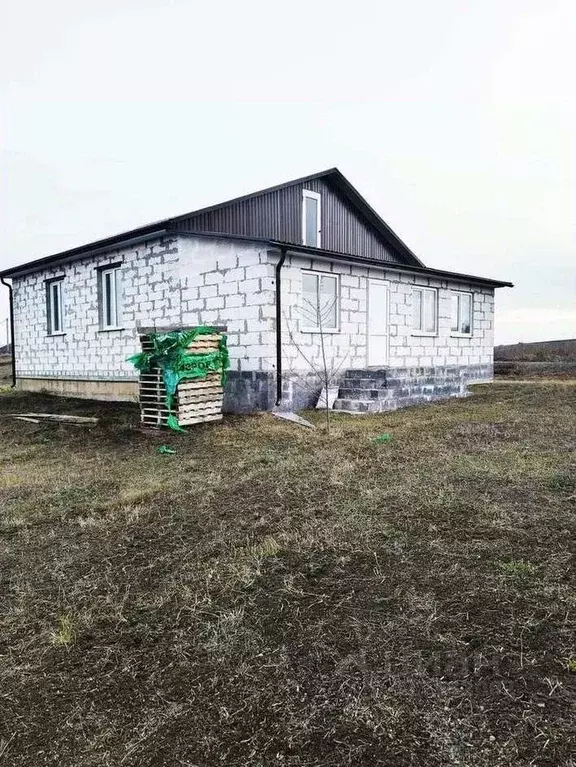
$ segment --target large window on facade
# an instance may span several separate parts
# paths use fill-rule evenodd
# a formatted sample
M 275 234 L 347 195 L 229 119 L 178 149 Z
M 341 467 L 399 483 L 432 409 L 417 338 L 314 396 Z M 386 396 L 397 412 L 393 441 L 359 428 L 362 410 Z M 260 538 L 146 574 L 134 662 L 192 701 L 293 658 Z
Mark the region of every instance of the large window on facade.
M 418 334 L 434 335 L 437 331 L 437 290 L 430 288 L 418 287 L 414 287 L 412 291 L 413 319 L 413 333 Z
M 304 245 L 315 247 L 320 247 L 321 243 L 321 199 L 320 194 L 307 190 L 303 190 L 302 209 L 302 241 Z
M 47 328 L 48 334 L 53 335 L 63 333 L 63 278 L 57 279 L 46 281 Z
M 302 297 L 301 314 L 302 318 L 301 329 L 307 331 L 316 332 L 320 331 L 333 332 L 337 331 L 339 326 L 339 280 L 337 275 L 318 272 L 302 272 Z
M 121 323 L 121 297 L 120 290 L 121 286 L 119 266 L 112 266 L 99 270 L 100 319 L 101 329 L 114 329 L 119 327 Z
M 452 292 L 451 297 L 451 330 L 452 334 L 461 335 L 472 335 L 472 310 L 473 302 L 471 293 L 463 292 Z

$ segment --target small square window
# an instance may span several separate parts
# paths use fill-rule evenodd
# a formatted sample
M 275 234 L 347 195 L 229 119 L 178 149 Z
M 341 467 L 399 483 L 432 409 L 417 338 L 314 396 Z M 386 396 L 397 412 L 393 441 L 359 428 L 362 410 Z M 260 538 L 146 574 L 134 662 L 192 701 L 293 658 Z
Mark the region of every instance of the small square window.
M 111 329 L 120 327 L 121 307 L 121 291 L 120 268 L 116 266 L 99 269 L 100 320 L 101 329 Z
M 337 275 L 317 272 L 302 272 L 302 304 L 301 308 L 302 320 L 302 329 L 306 331 L 317 332 L 323 331 L 334 332 L 338 330 L 339 324 L 339 281 Z
M 302 241 L 304 245 L 315 247 L 320 247 L 321 239 L 321 199 L 320 194 L 307 190 L 303 190 L 302 209 Z
M 63 278 L 46 281 L 47 330 L 48 335 L 54 335 L 63 333 Z
M 435 335 L 437 331 L 437 291 L 432 288 L 414 287 L 412 291 L 413 313 L 413 333 L 424 335 Z
M 473 302 L 471 293 L 463 292 L 452 292 L 451 299 L 451 333 L 458 335 L 472 335 L 472 310 Z

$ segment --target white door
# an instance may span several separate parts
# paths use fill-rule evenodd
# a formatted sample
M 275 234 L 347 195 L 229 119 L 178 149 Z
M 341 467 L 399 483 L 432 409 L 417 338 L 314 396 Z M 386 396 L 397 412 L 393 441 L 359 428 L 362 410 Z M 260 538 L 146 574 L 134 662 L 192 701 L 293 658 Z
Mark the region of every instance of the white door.
M 379 366 L 388 364 L 388 283 L 384 281 L 368 279 L 368 366 Z

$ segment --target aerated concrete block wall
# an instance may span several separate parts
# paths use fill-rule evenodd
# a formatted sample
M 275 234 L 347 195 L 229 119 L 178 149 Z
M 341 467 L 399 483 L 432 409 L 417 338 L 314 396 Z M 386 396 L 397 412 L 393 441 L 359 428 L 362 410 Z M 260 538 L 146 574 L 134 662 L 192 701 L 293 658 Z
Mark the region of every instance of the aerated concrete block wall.
M 410 275 L 388 273 L 385 278 L 390 280 L 390 366 L 399 368 L 456 366 L 487 368 L 487 372 L 479 374 L 479 379 L 492 378 L 493 350 L 494 290 L 464 283 Z M 436 288 L 438 297 L 438 329 L 434 336 L 419 335 L 412 330 L 412 286 L 420 286 Z M 451 296 L 453 291 L 471 292 L 473 297 L 472 333 L 470 337 L 458 337 L 451 332 Z
M 202 324 L 226 326 L 230 359 L 230 368 L 224 394 L 224 412 L 249 412 L 272 409 L 275 404 L 276 364 L 275 313 L 275 269 L 265 249 L 253 243 L 227 240 L 183 237 L 180 241 L 179 277 L 180 277 L 183 324 L 191 326 Z
M 382 367 L 402 370 L 416 384 L 419 379 L 436 382 L 439 390 L 450 389 L 455 394 L 462 394 L 466 383 L 493 379 L 493 326 L 494 290 L 452 281 L 444 281 L 378 268 L 366 267 L 295 256 L 286 259 L 281 275 L 283 355 L 283 390 L 282 407 L 296 409 L 315 405 L 322 384 L 317 376 L 311 375 L 311 367 L 322 370 L 322 352 L 319 333 L 303 330 L 302 293 L 302 269 L 338 274 L 340 287 L 340 320 L 338 332 L 325 332 L 324 341 L 327 367 L 334 372 L 335 385 L 347 370 L 361 370 L 368 367 L 368 279 L 386 280 L 389 286 L 389 359 Z M 438 304 L 438 327 L 435 336 L 418 335 L 412 331 L 412 286 L 423 286 L 437 288 Z M 451 333 L 451 291 L 464 291 L 473 293 L 473 331 L 471 337 L 457 337 Z
M 310 369 L 301 352 L 317 366 L 321 361 L 320 333 L 302 331 L 302 269 L 339 274 L 340 288 L 340 327 L 337 333 L 325 333 L 324 341 L 329 363 L 335 367 L 341 364 L 348 369 L 360 369 L 368 366 L 368 278 L 383 280 L 389 282 L 389 355 L 388 366 L 398 368 L 444 366 L 480 366 L 492 369 L 494 293 L 493 289 L 407 274 L 381 268 L 363 267 L 294 256 L 286 259 L 281 274 L 283 344 L 284 369 L 298 371 Z M 416 335 L 412 330 L 412 286 L 434 287 L 438 292 L 438 329 L 435 336 Z M 471 337 L 457 337 L 450 332 L 451 291 L 464 291 L 473 293 L 473 331 Z M 295 341 L 289 341 L 290 331 Z
M 109 398 L 127 399 L 136 397 L 138 375 L 127 357 L 140 351 L 140 327 L 177 328 L 202 324 L 225 325 L 228 331 L 231 362 L 231 380 L 240 375 L 239 390 L 254 388 L 246 385 L 246 371 L 264 373 L 258 380 L 260 395 L 248 403 L 248 409 L 267 407 L 270 375 L 274 375 L 275 359 L 274 307 L 274 267 L 268 260 L 266 252 L 254 244 L 213 238 L 172 237 L 153 239 L 98 256 L 90 256 L 71 263 L 48 268 L 14 280 L 16 372 L 20 387 L 37 390 L 41 388 L 61 394 L 106 398 L 106 391 L 94 382 L 109 382 Z M 100 326 L 98 270 L 112 264 L 120 264 L 121 296 L 120 329 L 103 330 Z M 47 334 L 46 280 L 62 277 L 63 281 L 63 333 L 56 335 Z M 133 387 L 117 386 L 118 382 L 132 383 Z M 235 398 L 229 398 L 233 410 Z
M 171 325 L 180 321 L 180 303 L 179 288 L 174 275 L 174 266 L 179 258 L 176 237 L 155 239 L 70 263 L 48 268 L 13 280 L 15 328 L 16 374 L 23 388 L 38 388 L 36 383 L 26 387 L 26 380 L 47 379 L 45 388 L 50 389 L 49 379 L 99 381 L 137 381 L 137 376 L 132 365 L 125 359 L 139 350 L 138 325 Z M 98 269 L 113 264 L 121 264 L 122 304 L 120 329 L 101 330 L 98 302 Z M 47 327 L 46 280 L 63 277 L 63 330 L 61 334 L 49 336 Z M 57 393 L 65 393 L 59 383 Z
M 275 308 L 274 265 L 269 261 L 266 249 L 255 244 L 222 239 L 181 237 L 179 245 L 179 263 L 178 272 L 181 286 L 182 322 L 185 326 L 206 325 L 226 326 L 232 371 L 267 371 L 275 368 Z
M 225 407 L 234 410 L 268 409 L 273 406 L 276 360 L 274 267 L 262 247 L 253 243 L 214 238 L 174 236 L 155 239 L 62 265 L 48 268 L 14 280 L 16 374 L 20 388 L 104 399 L 134 399 L 137 394 L 137 373 L 127 357 L 140 351 L 140 327 L 177 328 L 199 325 L 224 325 L 227 329 L 231 363 L 230 382 L 227 388 Z M 98 270 L 112 264 L 120 264 L 121 297 L 120 328 L 104 331 L 100 326 Z M 62 277 L 63 333 L 48 335 L 46 311 L 46 280 Z
M 137 373 L 126 358 L 140 350 L 140 327 L 184 327 L 202 324 L 226 326 L 232 366 L 225 399 L 225 410 L 247 411 L 272 408 L 276 400 L 276 348 L 275 265 L 280 257 L 256 242 L 176 235 L 156 238 L 14 279 L 16 374 L 22 388 L 44 388 L 60 393 L 105 398 L 106 394 L 95 382 L 122 383 L 110 389 L 110 397 L 125 399 L 137 395 Z M 287 257 L 281 273 L 283 382 L 284 406 L 303 401 L 297 380 L 306 379 L 307 390 L 315 390 L 309 365 L 302 355 L 319 366 L 321 353 L 319 334 L 302 331 L 302 269 L 338 273 L 340 286 L 340 324 L 337 332 L 325 335 L 328 363 L 343 370 L 367 367 L 367 308 L 369 278 L 389 280 L 389 367 L 401 368 L 457 366 L 469 372 L 468 379 L 486 379 L 492 376 L 493 324 L 493 290 L 452 282 L 443 282 L 387 270 L 293 256 Z M 121 328 L 110 330 L 100 329 L 98 286 L 98 268 L 121 263 Z M 435 338 L 412 335 L 412 284 L 431 285 L 439 290 L 439 328 Z M 455 338 L 450 332 L 450 289 L 474 292 L 474 324 L 472 338 Z M 62 335 L 47 335 L 46 280 L 63 277 L 64 327 Z

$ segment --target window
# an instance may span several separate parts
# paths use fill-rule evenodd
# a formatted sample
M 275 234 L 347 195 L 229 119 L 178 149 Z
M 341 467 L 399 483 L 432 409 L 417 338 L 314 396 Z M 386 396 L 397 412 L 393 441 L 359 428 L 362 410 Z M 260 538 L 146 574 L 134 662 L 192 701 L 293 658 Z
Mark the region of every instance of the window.
M 120 311 L 121 307 L 120 286 L 120 270 L 118 266 L 112 266 L 100 270 L 99 275 L 100 311 L 101 329 L 114 329 L 119 327 L 120 323 Z
M 321 243 L 321 199 L 320 194 L 307 190 L 303 190 L 302 211 L 302 241 L 304 245 L 316 247 L 320 247 Z
M 337 332 L 339 323 L 339 283 L 337 275 L 328 274 L 317 272 L 302 272 L 302 330 L 313 332 L 321 330 L 327 332 Z
M 452 292 L 451 299 L 451 333 L 459 335 L 471 335 L 472 331 L 472 294 L 464 292 Z
M 413 313 L 413 333 L 425 335 L 435 335 L 437 331 L 437 290 L 428 288 L 414 287 L 412 291 Z
M 47 324 L 47 331 L 49 335 L 63 334 L 63 296 L 62 292 L 63 278 L 46 281 Z

